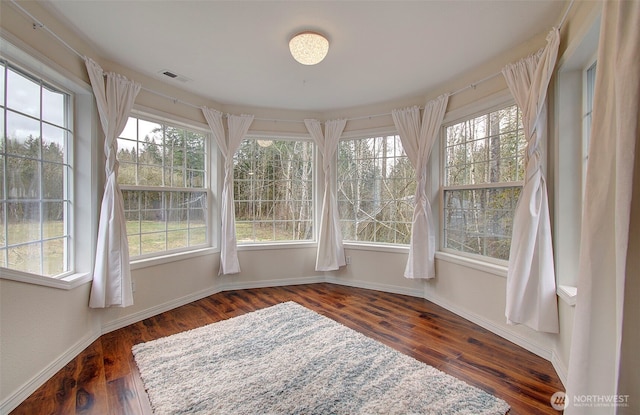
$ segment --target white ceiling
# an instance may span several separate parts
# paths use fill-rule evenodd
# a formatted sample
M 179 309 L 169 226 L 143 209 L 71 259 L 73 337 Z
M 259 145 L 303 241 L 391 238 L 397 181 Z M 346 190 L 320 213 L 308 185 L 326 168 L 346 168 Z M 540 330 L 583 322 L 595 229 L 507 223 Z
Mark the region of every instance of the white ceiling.
M 362 106 L 418 96 L 514 47 L 559 23 L 567 3 L 562 0 L 524 0 L 336 1 L 178 1 L 53 0 L 42 2 L 53 14 L 89 41 L 100 56 L 223 104 L 314 111 L 323 111 Z M 289 55 L 288 42 L 293 34 L 304 30 L 314 30 L 325 34 L 330 41 L 330 50 L 325 60 L 316 66 L 303 66 Z M 186 84 L 157 73 L 166 69 L 190 79 Z

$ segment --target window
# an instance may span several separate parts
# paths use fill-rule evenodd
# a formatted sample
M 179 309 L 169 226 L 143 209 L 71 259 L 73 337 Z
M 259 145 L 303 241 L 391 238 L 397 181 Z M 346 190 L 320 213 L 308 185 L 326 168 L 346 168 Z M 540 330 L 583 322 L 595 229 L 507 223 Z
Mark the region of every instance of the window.
M 600 34 L 601 18 L 597 13 L 590 22 L 586 21 L 582 35 L 574 37 L 568 44 L 557 72 L 557 80 L 554 99 L 554 121 L 556 129 L 549 137 L 548 148 L 553 157 L 553 174 L 547 178 L 553 182 L 552 204 L 550 204 L 554 233 L 553 250 L 559 289 L 558 293 L 568 304 L 575 304 L 575 296 L 568 294 L 566 287 L 575 287 L 578 279 L 581 238 L 581 222 L 591 119 L 596 68 L 595 64 Z
M 410 244 L 411 226 L 414 208 L 413 203 L 415 192 L 415 170 L 404 152 L 399 135 L 388 135 L 383 136 L 341 141 L 338 148 L 338 206 L 343 239 L 349 241 L 394 244 Z
M 209 236 L 207 215 L 209 203 L 207 157 L 207 134 L 199 130 L 181 127 L 149 119 L 129 117 L 126 127 L 118 139 L 119 181 L 124 200 L 129 251 L 132 258 L 142 258 L 208 246 Z
M 300 241 L 309 241 L 314 239 L 313 224 L 313 143 L 309 141 L 300 141 L 277 139 L 257 139 L 251 138 L 243 141 L 234 156 L 234 192 L 237 241 L 242 243 Z
M 526 141 L 522 127 L 521 114 L 516 105 L 493 111 L 445 126 L 444 133 L 443 159 L 444 163 L 443 188 L 443 248 L 508 261 L 510 247 L 513 217 L 517 201 L 521 190 L 525 165 L 524 156 Z
M 73 138 L 71 117 L 72 96 L 61 89 L 16 67 L 7 61 L 0 60 L 0 253 L 0 267 L 48 277 L 65 276 L 73 271 L 71 237 L 71 173 L 70 155 Z

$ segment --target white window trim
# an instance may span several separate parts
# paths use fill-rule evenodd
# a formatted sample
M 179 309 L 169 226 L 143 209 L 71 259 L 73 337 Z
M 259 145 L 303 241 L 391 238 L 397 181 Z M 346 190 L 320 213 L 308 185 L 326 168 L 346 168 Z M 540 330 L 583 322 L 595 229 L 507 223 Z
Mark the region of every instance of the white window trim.
M 577 287 L 573 286 L 563 285 L 558 285 L 557 290 L 557 295 L 566 303 L 571 306 L 575 306 L 577 301 Z
M 270 250 L 274 250 L 287 248 L 288 249 L 313 248 L 317 247 L 317 242 L 309 240 L 310 241 L 276 241 L 272 242 L 268 241 L 262 242 L 254 242 L 248 243 L 238 244 L 237 249 L 239 251 Z
M 209 247 L 204 247 L 202 248 L 194 249 L 187 251 L 165 251 L 163 255 L 157 255 L 153 257 L 142 258 L 138 257 L 135 258 L 130 261 L 130 269 L 135 270 L 147 268 L 169 263 L 195 258 L 208 255 L 212 255 L 220 252 L 219 248 Z
M 363 241 L 345 241 L 343 244 L 345 248 L 355 250 L 359 250 L 373 252 L 401 253 L 405 253 L 408 254 L 410 249 L 410 244 L 393 244 L 370 243 Z
M 8 60 L 36 75 L 46 81 L 62 88 L 71 94 L 72 115 L 74 137 L 72 146 L 69 150 L 69 156 L 73 158 L 71 170 L 73 174 L 70 188 L 73 211 L 70 215 L 71 263 L 71 271 L 60 276 L 50 277 L 2 268 L 0 274 L 1 279 L 67 290 L 73 289 L 91 281 L 96 247 L 95 237 L 98 227 L 98 193 L 97 174 L 98 146 L 93 139 L 98 136 L 98 120 L 91 86 L 3 29 L 0 33 L 0 54 Z M 83 203 L 74 203 L 73 196 L 80 194 L 91 196 L 83 199 Z
M 438 160 L 432 164 L 431 171 L 432 176 L 436 177 L 431 184 L 437 188 L 437 204 L 437 228 L 439 241 L 436 242 L 439 249 L 436 253 L 436 258 L 505 277 L 508 264 L 508 260 L 504 260 L 455 250 L 443 247 L 444 237 L 444 185 L 445 167 L 443 145 L 444 147 L 444 136 L 447 126 L 472 118 L 512 105 L 517 105 L 509 89 L 505 89 L 489 96 L 446 113 L 443 120 L 439 137 L 432 151 L 432 161 Z M 485 184 L 446 186 L 448 190 L 461 190 L 524 186 L 523 180 L 515 182 L 492 183 L 490 187 Z
M 507 272 L 508 268 L 504 261 L 496 260 L 493 258 L 485 257 L 468 253 L 467 255 L 459 255 L 459 251 L 448 249 L 442 249 L 444 250 L 437 251 L 435 255 L 436 259 L 446 262 L 464 266 L 473 269 L 492 274 L 500 277 L 507 278 Z

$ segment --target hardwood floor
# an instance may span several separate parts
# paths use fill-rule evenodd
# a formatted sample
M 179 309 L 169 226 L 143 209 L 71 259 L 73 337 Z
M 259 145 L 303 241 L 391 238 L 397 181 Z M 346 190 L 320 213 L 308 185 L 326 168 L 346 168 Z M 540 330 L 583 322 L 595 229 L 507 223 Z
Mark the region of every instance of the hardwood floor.
M 552 393 L 564 389 L 551 364 L 547 361 L 428 301 L 412 297 L 322 283 L 317 284 L 233 291 L 216 294 L 104 335 L 93 343 L 13 411 L 11 415 L 32 414 L 151 414 L 151 408 L 131 352 L 133 345 L 236 316 L 286 301 L 294 301 L 432 366 L 480 388 L 503 399 L 511 405 L 510 415 L 531 414 L 559 414 L 549 406 Z

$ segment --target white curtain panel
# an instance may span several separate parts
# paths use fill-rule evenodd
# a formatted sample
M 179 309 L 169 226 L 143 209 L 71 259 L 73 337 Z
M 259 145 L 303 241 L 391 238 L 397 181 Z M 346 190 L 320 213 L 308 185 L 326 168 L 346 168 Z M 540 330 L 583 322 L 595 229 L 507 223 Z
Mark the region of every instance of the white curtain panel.
M 228 138 L 225 132 L 222 112 L 205 107 L 201 108 L 224 159 L 224 179 L 221 200 L 221 250 L 219 275 L 239 273 L 240 269 L 237 252 L 233 187 L 233 157 L 245 136 L 253 120 L 254 115 L 228 115 Z
M 392 117 L 401 139 L 405 151 L 416 172 L 416 188 L 409 255 L 404 274 L 405 278 L 435 278 L 435 228 L 431 210 L 431 206 L 426 192 L 427 178 L 427 166 L 433 145 L 437 139 L 448 102 L 449 94 L 444 94 L 426 104 L 421 121 L 419 108 L 415 107 L 392 111 Z
M 522 112 L 522 120 L 527 142 L 524 185 L 515 211 L 507 278 L 506 307 L 505 315 L 509 324 L 523 324 L 537 331 L 555 333 L 559 332 L 556 289 L 547 189 L 545 179 L 542 171 L 541 144 L 546 137 L 546 98 L 549 82 L 555 67 L 560 39 L 559 30 L 554 28 L 547 37 L 547 45 L 536 54 L 506 66 L 502 71 L 510 90 Z
M 322 161 L 324 177 L 324 192 L 319 232 L 316 265 L 316 271 L 329 271 L 338 269 L 346 264 L 339 219 L 336 188 L 337 182 L 335 171 L 332 167 L 341 135 L 346 125 L 346 120 L 333 120 L 325 122 L 325 131 L 323 135 L 320 121 L 310 119 L 304 119 L 305 125 L 317 146 L 322 156 Z
M 133 305 L 133 296 L 126 229 L 126 220 L 122 195 L 117 182 L 118 169 L 117 152 L 117 139 L 124 129 L 136 97 L 142 86 L 129 80 L 120 75 L 112 73 L 105 73 L 99 65 L 89 58 L 85 58 L 86 66 L 96 100 L 102 127 L 105 135 L 104 148 L 106 160 L 105 167 L 106 181 L 101 208 L 95 265 L 89 305 L 93 308 L 103 308 L 112 306 L 125 307 Z
M 627 270 L 627 257 L 639 252 L 628 252 L 634 167 L 640 133 L 638 119 L 640 111 L 640 1 L 609 1 L 604 3 L 598 52 L 592 124 L 582 222 L 582 240 L 579 264 L 578 292 L 571 346 L 567 390 L 568 407 L 564 410 L 566 415 L 636 413 L 640 396 L 632 394 L 629 398 L 630 408 L 617 408 L 613 406 L 576 407 L 572 405 L 573 396 L 587 396 L 612 397 L 617 394 L 629 393 L 629 387 L 619 383 L 619 373 L 626 365 L 621 359 L 621 348 L 626 274 L 637 270 Z M 637 329 L 637 314 L 625 318 L 635 319 Z

